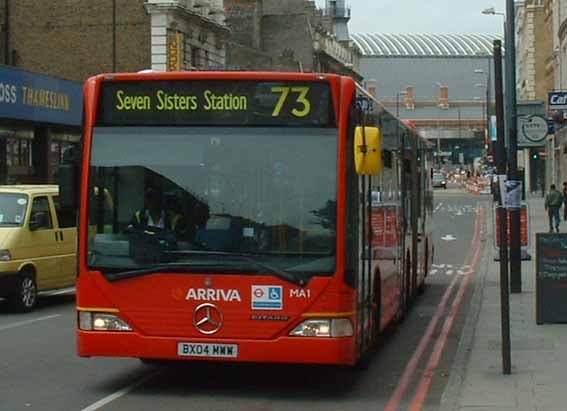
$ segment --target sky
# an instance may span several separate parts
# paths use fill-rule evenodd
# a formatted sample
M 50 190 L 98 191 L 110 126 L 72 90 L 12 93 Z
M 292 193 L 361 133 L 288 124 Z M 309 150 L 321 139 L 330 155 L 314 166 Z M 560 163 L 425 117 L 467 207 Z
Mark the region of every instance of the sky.
M 349 23 L 349 32 L 354 33 L 464 33 L 499 34 L 503 32 L 503 16 L 489 16 L 480 14 L 482 10 L 489 7 L 494 7 L 497 12 L 505 12 L 506 0 L 347 0 L 347 6 L 351 8 L 351 19 Z M 322 8 L 325 6 L 325 0 L 316 0 L 318 6 Z

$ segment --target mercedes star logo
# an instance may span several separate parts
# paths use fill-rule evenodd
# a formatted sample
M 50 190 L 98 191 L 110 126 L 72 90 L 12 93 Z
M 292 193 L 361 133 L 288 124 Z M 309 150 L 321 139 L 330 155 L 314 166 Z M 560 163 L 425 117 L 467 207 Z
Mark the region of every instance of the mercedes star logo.
M 214 334 L 220 330 L 223 324 L 223 315 L 219 308 L 212 304 L 208 303 L 204 303 L 196 307 L 193 317 L 193 323 L 195 327 L 200 333 L 208 335 Z

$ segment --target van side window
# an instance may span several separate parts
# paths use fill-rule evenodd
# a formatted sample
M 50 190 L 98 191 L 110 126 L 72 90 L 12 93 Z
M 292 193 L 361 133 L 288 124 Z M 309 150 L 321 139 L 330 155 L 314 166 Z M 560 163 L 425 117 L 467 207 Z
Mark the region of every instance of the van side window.
M 59 225 L 59 228 L 63 229 L 64 228 L 75 228 L 77 225 L 76 219 L 77 215 L 76 210 L 72 209 L 63 209 L 60 207 L 59 198 L 58 196 L 53 196 L 53 200 L 56 212 Z
M 46 196 L 38 197 L 33 199 L 31 212 L 30 221 L 36 220 L 36 215 L 41 213 L 45 214 L 45 221 L 47 221 L 47 226 L 41 227 L 41 229 L 52 229 L 53 225 L 50 210 L 48 199 Z

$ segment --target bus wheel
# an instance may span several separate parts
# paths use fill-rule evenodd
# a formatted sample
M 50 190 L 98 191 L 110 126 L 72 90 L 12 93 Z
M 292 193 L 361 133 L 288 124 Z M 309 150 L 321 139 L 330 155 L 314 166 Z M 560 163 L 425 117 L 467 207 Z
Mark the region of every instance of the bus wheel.
M 403 278 L 402 285 L 406 285 L 404 286 L 407 287 L 400 290 L 400 294 L 402 297 L 396 318 L 396 323 L 401 323 L 405 320 L 406 316 L 409 306 L 409 297 L 410 299 L 409 290 L 410 285 L 409 283 L 410 279 L 410 275 L 411 265 L 409 251 L 406 255 L 406 259 L 405 266 L 403 272 Z
M 37 301 L 37 288 L 34 270 L 27 268 L 25 268 L 18 274 L 16 286 L 14 290 L 14 294 L 9 298 L 10 305 L 16 310 L 22 312 L 30 312 L 36 307 Z
M 423 279 L 421 283 L 418 287 L 417 292 L 420 296 L 424 294 L 426 286 L 425 279 L 427 277 L 429 270 L 428 266 L 429 258 L 429 254 L 428 245 L 426 241 L 425 261 L 424 264 L 424 274 Z
M 423 279 L 422 283 L 418 286 L 417 290 L 417 294 L 420 296 L 424 294 L 425 292 L 426 286 L 425 279 Z

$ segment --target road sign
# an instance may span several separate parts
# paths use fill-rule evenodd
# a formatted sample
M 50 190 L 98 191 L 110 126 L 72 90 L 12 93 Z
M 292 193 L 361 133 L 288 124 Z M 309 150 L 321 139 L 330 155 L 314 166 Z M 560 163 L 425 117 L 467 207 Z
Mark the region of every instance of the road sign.
M 548 93 L 548 104 L 549 110 L 563 110 L 567 109 L 567 92 L 563 91 L 554 91 Z
M 547 124 L 546 109 L 543 102 L 530 102 L 528 103 L 517 103 L 517 140 L 518 148 L 531 147 L 543 147 L 546 143 L 545 136 L 540 136 L 545 132 L 546 136 L 548 134 L 547 127 L 543 127 L 543 123 L 542 118 Z
M 544 116 L 536 115 L 533 115 L 521 118 L 520 119 L 521 129 L 520 129 L 524 137 L 528 140 L 534 143 L 538 143 L 544 141 L 548 133 L 549 129 L 547 120 Z

